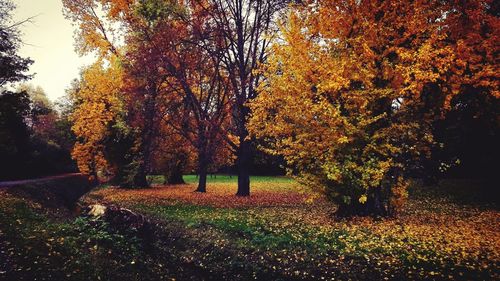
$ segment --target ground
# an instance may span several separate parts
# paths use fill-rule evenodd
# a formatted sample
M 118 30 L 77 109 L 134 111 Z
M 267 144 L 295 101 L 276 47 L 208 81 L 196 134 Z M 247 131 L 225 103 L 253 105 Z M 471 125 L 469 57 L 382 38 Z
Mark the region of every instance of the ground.
M 77 280 L 84 280 L 92 277 L 97 280 L 149 280 L 153 279 L 178 280 L 220 279 L 233 280 L 350 280 L 494 280 L 499 278 L 500 246 L 500 213 L 497 206 L 475 195 L 480 193 L 465 187 L 474 186 L 474 182 L 446 182 L 438 188 L 424 188 L 415 183 L 411 190 L 409 202 L 397 218 L 383 219 L 367 218 L 341 219 L 334 217 L 335 206 L 320 197 L 316 197 L 291 179 L 282 177 L 252 177 L 252 196 L 248 198 L 235 197 L 236 177 L 219 176 L 210 178 L 206 194 L 195 193 L 196 181 L 195 176 L 186 176 L 187 185 L 162 186 L 160 178 L 152 178 L 156 184 L 150 189 L 126 190 L 105 186 L 96 189 L 81 199 L 81 204 L 103 203 L 122 206 L 144 215 L 150 220 L 153 229 L 146 232 L 118 230 L 103 222 L 84 217 L 61 219 L 35 203 L 3 191 L 0 207 L 0 257 L 5 256 L 6 262 L 0 262 L 0 280 L 2 275 L 27 280 L 34 276 L 40 280 L 61 277 Z

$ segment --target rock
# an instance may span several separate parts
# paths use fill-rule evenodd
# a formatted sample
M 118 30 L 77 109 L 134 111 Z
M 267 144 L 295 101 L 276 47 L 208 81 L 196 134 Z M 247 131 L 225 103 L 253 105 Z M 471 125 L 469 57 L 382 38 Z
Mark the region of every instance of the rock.
M 91 205 L 88 207 L 89 211 L 88 210 L 87 215 L 95 217 L 101 217 L 105 215 L 107 211 L 107 207 L 103 205 L 99 204 L 93 204 L 95 205 Z
M 150 224 L 149 220 L 142 215 L 134 212 L 128 209 L 116 206 L 110 205 L 107 206 L 102 204 L 94 204 L 87 207 L 83 213 L 84 215 L 96 218 L 101 219 L 109 224 L 113 228 L 117 230 L 126 232 L 131 231 L 136 231 L 142 235 L 147 234 L 150 230 Z
M 114 206 L 110 206 L 107 210 L 105 216 L 105 220 L 113 226 L 124 230 L 129 229 L 143 230 L 150 222 L 142 215 L 134 212 L 128 209 L 123 208 Z

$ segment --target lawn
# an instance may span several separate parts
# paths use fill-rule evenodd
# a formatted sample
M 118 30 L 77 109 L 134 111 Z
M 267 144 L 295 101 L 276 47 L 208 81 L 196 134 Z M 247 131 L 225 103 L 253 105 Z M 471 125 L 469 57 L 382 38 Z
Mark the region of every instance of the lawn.
M 248 198 L 235 197 L 237 178 L 219 175 L 209 180 L 206 194 L 195 193 L 196 177 L 185 176 L 186 185 L 162 186 L 158 178 L 154 179 L 155 185 L 151 189 L 126 190 L 109 187 L 96 189 L 80 200 L 86 204 L 105 203 L 123 206 L 148 217 L 154 226 L 154 237 L 144 237 L 139 233 L 122 233 L 101 222 L 81 217 L 64 221 L 52 219 L 27 201 L 14 198 L 2 201 L 0 216 L 0 234 L 4 242 L 15 241 L 16 245 L 8 244 L 1 249 L 6 250 L 12 265 L 17 257 L 11 257 L 8 250 L 27 247 L 57 249 L 58 254 L 47 256 L 39 249 L 38 258 L 48 261 L 41 267 L 60 271 L 76 279 L 91 276 L 117 280 L 128 276 L 127 280 L 174 279 L 279 280 L 407 280 L 494 280 L 499 278 L 500 246 L 500 213 L 497 207 L 483 203 L 473 204 L 448 196 L 437 196 L 435 190 L 412 187 L 411 197 L 405 209 L 397 218 L 385 219 L 366 218 L 340 219 L 333 216 L 336 207 L 320 197 L 315 197 L 293 180 L 281 177 L 252 177 L 252 196 Z M 66 262 L 62 269 L 55 263 L 58 257 L 65 257 Z M 22 268 L 16 276 L 23 276 L 27 268 Z M 16 236 L 15 232 L 26 233 Z M 31 268 L 42 268 L 38 265 Z

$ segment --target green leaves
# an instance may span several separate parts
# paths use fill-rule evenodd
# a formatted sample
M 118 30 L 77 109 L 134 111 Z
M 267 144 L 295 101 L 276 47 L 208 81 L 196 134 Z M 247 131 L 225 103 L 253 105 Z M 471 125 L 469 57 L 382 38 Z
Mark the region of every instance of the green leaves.
M 176 18 L 182 16 L 184 12 L 183 7 L 175 1 L 167 0 L 140 0 L 136 5 L 135 10 L 136 14 L 137 14 L 148 22 L 154 25 L 161 21 L 169 19 L 173 17 Z

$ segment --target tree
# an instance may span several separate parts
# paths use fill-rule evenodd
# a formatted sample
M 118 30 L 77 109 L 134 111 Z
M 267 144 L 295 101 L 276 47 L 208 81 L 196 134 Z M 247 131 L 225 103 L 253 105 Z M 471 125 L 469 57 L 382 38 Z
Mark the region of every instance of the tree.
M 195 148 L 197 154 L 197 170 L 200 175 L 197 191 L 206 192 L 206 177 L 209 165 L 213 162 L 218 144 L 223 135 L 228 134 L 224 130 L 228 119 L 230 100 L 229 96 L 230 86 L 221 66 L 221 57 L 212 55 L 220 51 L 220 36 L 214 27 L 210 14 L 206 12 L 203 2 L 194 1 L 181 5 L 166 1 L 150 0 L 131 4 L 135 9 L 110 1 L 115 20 L 124 24 L 130 31 L 127 37 L 127 51 L 126 55 L 128 75 L 134 79 L 129 92 L 134 103 L 141 105 L 138 109 L 144 134 L 142 138 L 145 154 L 149 156 L 144 159 L 146 171 L 150 171 L 151 156 L 158 147 L 157 140 L 162 138 L 159 128 L 164 124 Z
M 114 126 L 120 126 L 123 122 L 120 117 L 123 110 L 123 102 L 120 95 L 123 81 L 122 78 L 122 70 L 118 61 L 114 59 L 109 66 L 105 67 L 103 61 L 98 61 L 82 72 L 82 77 L 80 82 L 76 88 L 72 89 L 70 94 L 74 104 L 75 108 L 71 116 L 73 124 L 72 129 L 76 136 L 77 140 L 73 149 L 72 156 L 77 162 L 79 168 L 82 173 L 90 175 L 97 179 L 99 172 L 107 174 L 111 172 L 111 167 L 105 156 L 105 143 L 108 139 L 111 133 L 110 128 Z
M 32 61 L 28 58 L 22 58 L 17 53 L 21 43 L 20 38 L 20 33 L 18 29 L 22 22 L 17 23 L 12 21 L 12 12 L 16 7 L 11 1 L 5 0 L 0 0 L 0 156 L 2 159 L 2 163 L 10 163 L 2 166 L 0 177 L 2 178 L 15 177 L 19 176 L 19 170 L 27 160 L 30 143 L 30 134 L 29 129 L 25 122 L 28 117 L 30 110 L 30 101 L 26 92 L 14 93 L 3 88 L 9 84 L 24 80 L 29 79 L 30 75 L 26 74 Z
M 156 127 L 154 121 L 155 94 L 156 87 L 152 83 L 156 77 L 150 73 L 145 73 L 151 77 L 140 91 L 135 91 L 136 97 L 122 97 L 122 112 L 130 113 L 131 117 L 122 120 L 114 126 L 107 127 L 107 132 L 102 131 L 98 156 L 101 163 L 105 163 L 106 153 L 108 160 L 114 162 L 115 179 L 122 187 L 148 187 L 147 175 L 152 153 L 153 141 L 152 134 Z M 118 64 L 122 67 L 125 74 L 119 89 L 124 93 L 129 93 L 128 90 L 138 85 L 138 77 L 129 77 L 126 64 L 124 48 L 118 48 L 117 43 L 126 39 L 123 31 L 127 30 L 126 22 L 117 22 L 120 16 L 132 20 L 135 11 L 128 2 L 119 1 L 76 0 L 78 1 L 63 1 L 65 16 L 78 24 L 76 45 L 81 54 L 96 52 L 98 56 L 98 63 L 105 61 Z M 82 163 L 87 162 L 84 166 L 96 166 L 92 161 L 93 157 L 80 157 Z M 145 104 L 144 109 L 137 109 L 137 105 Z M 96 153 L 81 153 L 79 154 L 88 156 Z M 116 93 L 112 92 L 106 95 L 112 96 Z M 135 34 L 138 30 L 130 30 Z M 114 91 L 118 89 L 108 89 Z M 142 99 L 137 98 L 142 95 Z
M 11 178 L 15 178 L 21 176 L 23 165 L 29 159 L 30 143 L 30 134 L 29 129 L 25 122 L 30 113 L 30 102 L 28 94 L 25 92 L 17 93 L 5 91 L 0 94 L 0 156 L 2 160 L 2 167 L 0 170 L 0 178 L 4 179 Z
M 261 81 L 261 75 L 255 71 L 259 64 L 266 62 L 269 47 L 273 37 L 277 31 L 276 21 L 281 11 L 283 11 L 289 1 L 279 0 L 211 0 L 207 1 L 207 11 L 213 19 L 221 36 L 223 46 L 215 56 L 219 57 L 226 71 L 231 88 L 232 112 L 232 134 L 237 137 L 237 141 L 233 141 L 229 138 L 226 139 L 235 152 L 238 175 L 238 196 L 250 196 L 250 169 L 252 161 L 252 147 L 247 126 L 250 110 L 246 103 L 256 98 L 258 93 L 256 89 Z
M 252 105 L 251 129 L 256 136 L 268 141 L 267 151 L 284 156 L 294 173 L 301 177 L 304 183 L 319 190 L 339 205 L 338 214 L 347 215 L 366 214 L 385 215 L 394 214 L 402 205 L 406 196 L 408 171 L 419 167 L 422 158 L 428 158 L 433 145 L 432 124 L 448 109 L 451 97 L 468 85 L 475 87 L 479 86 L 494 95 L 498 95 L 498 81 L 490 70 L 495 68 L 492 54 L 499 49 L 491 44 L 497 37 L 487 30 L 498 24 L 498 17 L 489 15 L 492 1 L 473 1 L 473 5 L 444 1 L 425 1 L 403 2 L 367 1 L 312 1 L 296 7 L 283 31 L 283 43 L 273 46 L 273 56 L 263 70 L 265 81 L 260 90 L 260 95 Z M 482 39 L 464 33 L 459 19 L 465 16 L 476 23 L 469 24 L 481 32 Z M 482 54 L 478 59 L 471 53 Z
M 66 14 L 70 18 L 79 23 L 80 39 L 78 45 L 83 53 L 95 49 L 104 57 L 112 54 L 121 58 L 126 77 L 123 89 L 127 96 L 128 125 L 138 131 L 137 153 L 138 175 L 135 186 L 147 186 L 146 175 L 152 171 L 153 156 L 158 148 L 162 123 L 173 120 L 170 105 L 183 109 L 178 118 L 182 122 L 171 122 L 170 127 L 177 128 L 178 133 L 196 148 L 198 155 L 198 169 L 200 173 L 200 180 L 198 190 L 204 192 L 206 188 L 206 172 L 214 153 L 214 140 L 222 134 L 221 127 L 227 118 L 229 99 L 227 93 L 229 89 L 221 70 L 219 57 L 207 56 L 207 52 L 216 50 L 218 42 L 212 33 L 213 29 L 207 14 L 197 1 L 183 4 L 174 2 L 154 0 L 140 1 L 103 1 L 79 0 L 77 1 L 64 1 Z M 117 30 L 110 22 L 115 23 L 125 35 L 123 41 L 127 44 L 120 53 L 110 35 L 116 34 Z M 104 16 L 100 17 L 96 11 L 99 7 L 103 8 Z
M 11 12 L 15 9 L 15 5 L 9 0 L 0 0 L 0 87 L 6 86 L 6 84 L 25 80 L 30 78 L 31 76 L 26 73 L 29 67 L 32 63 L 32 60 L 28 58 L 22 58 L 17 54 L 20 44 L 21 44 L 19 27 L 26 21 L 20 22 L 13 22 L 11 18 Z

